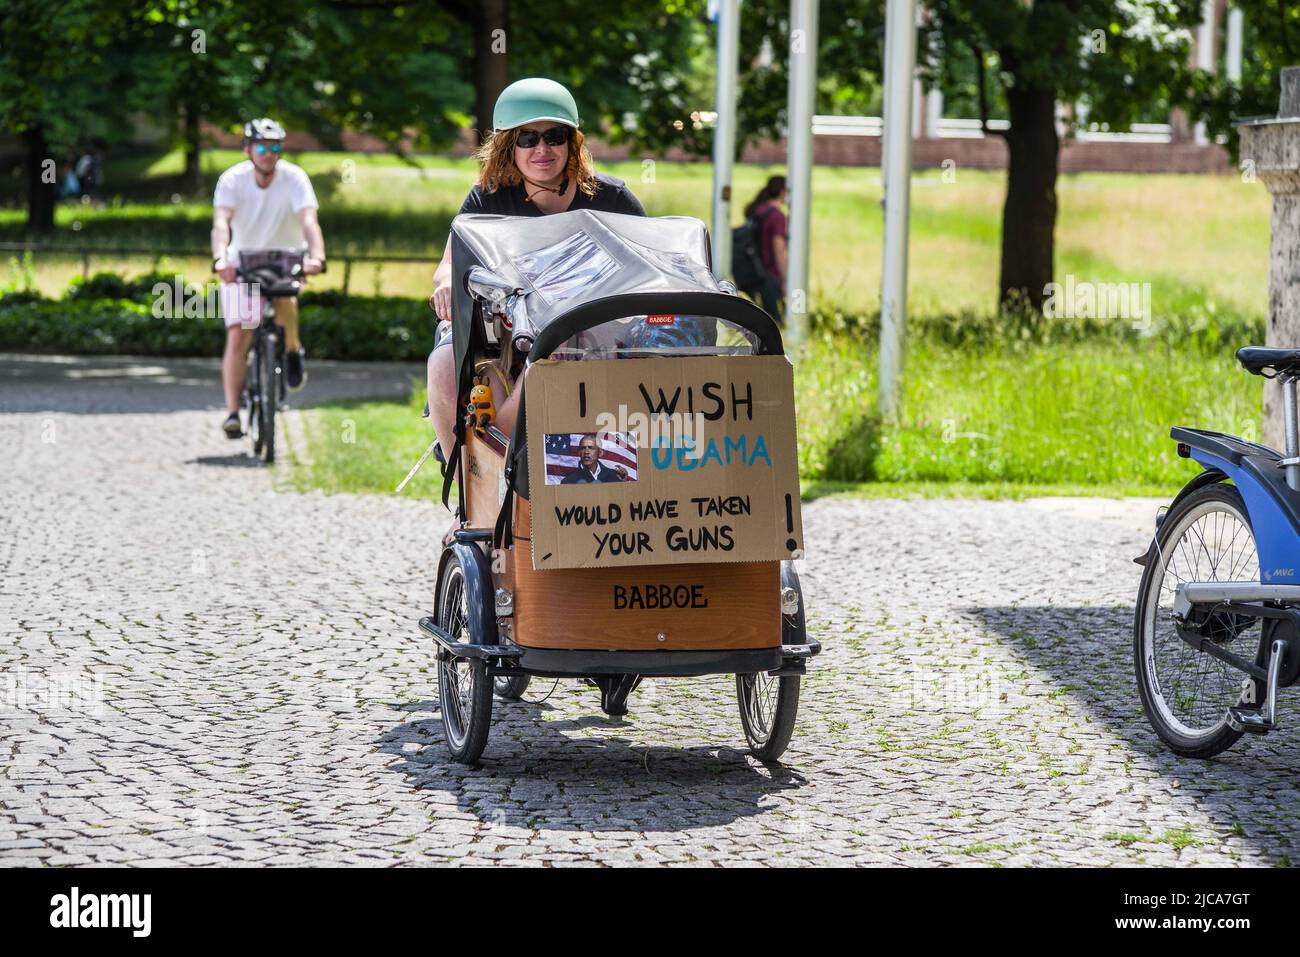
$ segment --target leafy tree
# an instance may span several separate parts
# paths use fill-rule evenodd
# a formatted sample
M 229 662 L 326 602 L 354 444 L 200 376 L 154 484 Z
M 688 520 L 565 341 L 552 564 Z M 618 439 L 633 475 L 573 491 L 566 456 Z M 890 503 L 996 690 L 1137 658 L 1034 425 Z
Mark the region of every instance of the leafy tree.
M 586 0 L 531 0 L 526 5 L 502 0 L 439 0 L 438 8 L 458 22 L 463 74 L 473 78 L 473 123 L 480 140 L 491 128 L 491 115 L 497 96 L 513 79 L 543 74 L 567 85 L 579 103 L 587 131 L 601 130 L 615 142 L 634 142 L 642 147 L 662 149 L 675 144 L 697 152 L 707 152 L 707 134 L 688 121 L 689 114 L 712 99 L 699 80 L 711 68 L 710 49 L 704 21 L 705 0 L 649 0 L 636 4 L 592 4 Z
M 201 120 L 234 130 L 253 116 L 269 115 L 337 146 L 343 130 L 370 132 L 396 147 L 412 132 L 419 143 L 441 145 L 453 139 L 463 122 L 470 87 L 460 79 L 451 20 L 422 4 L 349 2 L 320 5 L 302 0 L 150 0 L 140 23 L 153 68 L 146 82 L 170 119 L 177 123 L 186 151 L 186 178 L 198 186 Z
M 1238 147 L 1238 132 L 1232 123 L 1242 117 L 1275 115 L 1278 107 L 1280 72 L 1283 67 L 1300 65 L 1300 6 L 1285 0 L 1233 0 L 1244 16 L 1242 77 L 1239 83 L 1228 81 L 1226 70 L 1226 42 L 1221 49 L 1221 57 L 1214 75 L 1197 73 L 1193 80 L 1193 115 L 1206 121 L 1209 131 L 1228 135 L 1230 147 L 1235 155 Z
M 76 147 L 94 143 L 110 144 L 128 136 L 130 111 L 137 105 L 135 77 L 139 74 L 141 54 L 127 42 L 130 3 L 123 0 L 8 0 L 0 6 L 0 129 L 18 134 L 24 143 L 29 231 L 53 229 L 57 166 Z
M 978 99 L 987 118 L 989 100 L 995 95 L 1005 102 L 1010 128 L 1003 133 L 1009 150 L 1008 184 L 1002 224 L 1000 299 L 1004 304 L 1021 303 L 1041 310 L 1053 274 L 1056 186 L 1060 141 L 1056 126 L 1057 100 L 1087 104 L 1089 120 L 1104 121 L 1121 128 L 1139 117 L 1153 99 L 1177 103 L 1187 94 L 1190 32 L 1200 17 L 1199 4 L 1177 5 L 1166 0 L 927 0 L 928 19 L 921 30 L 920 49 L 938 48 L 946 59 L 969 57 L 977 66 Z
M 563 82 L 574 92 L 589 130 L 600 129 L 612 141 L 658 151 L 677 145 L 691 152 L 707 152 L 710 136 L 703 123 L 691 120 L 690 114 L 713 103 L 711 80 L 713 53 L 704 0 L 649 0 L 643 3 L 594 5 L 580 0 L 536 0 L 530 4 L 529 29 L 514 32 L 513 76 L 546 75 Z
M 884 40 L 884 4 L 876 0 L 822 0 L 819 6 L 817 112 L 848 114 L 879 111 Z M 790 37 L 788 0 L 746 0 L 741 7 L 741 20 L 738 125 L 740 135 L 745 141 L 763 138 L 778 138 L 785 135 L 787 121 Z

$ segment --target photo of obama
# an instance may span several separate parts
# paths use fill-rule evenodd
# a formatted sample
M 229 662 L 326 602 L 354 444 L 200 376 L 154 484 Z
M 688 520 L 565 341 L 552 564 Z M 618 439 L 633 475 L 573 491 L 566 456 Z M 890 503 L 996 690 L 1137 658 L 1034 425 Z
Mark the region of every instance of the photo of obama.
M 628 472 L 622 465 L 608 466 L 599 461 L 600 449 L 596 436 L 592 434 L 583 435 L 578 447 L 578 465 L 562 479 L 560 484 L 583 484 L 628 481 Z

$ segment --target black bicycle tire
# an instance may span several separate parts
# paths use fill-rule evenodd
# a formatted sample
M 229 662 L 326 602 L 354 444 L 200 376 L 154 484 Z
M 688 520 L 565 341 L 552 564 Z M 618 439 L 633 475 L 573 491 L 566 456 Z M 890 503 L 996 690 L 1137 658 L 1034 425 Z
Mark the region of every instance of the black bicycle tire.
M 1207 500 L 1218 500 L 1237 508 L 1249 527 L 1249 516 L 1240 493 L 1233 485 L 1217 483 L 1197 489 L 1178 502 L 1165 516 L 1156 532 L 1157 554 L 1145 567 L 1139 587 L 1134 616 L 1134 655 L 1135 677 L 1144 712 L 1150 725 L 1162 742 L 1177 754 L 1194 759 L 1208 759 L 1221 753 L 1237 742 L 1243 735 L 1226 724 L 1203 738 L 1187 737 L 1166 724 L 1152 697 L 1153 692 L 1145 658 L 1144 625 L 1151 591 L 1162 583 L 1155 579 L 1158 571 L 1163 575 L 1163 568 L 1159 555 L 1170 552 L 1170 538 L 1184 515 Z

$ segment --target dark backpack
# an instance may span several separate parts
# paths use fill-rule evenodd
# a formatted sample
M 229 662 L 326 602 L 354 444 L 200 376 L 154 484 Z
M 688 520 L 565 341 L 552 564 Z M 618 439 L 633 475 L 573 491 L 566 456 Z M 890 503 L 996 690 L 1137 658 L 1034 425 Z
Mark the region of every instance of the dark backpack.
M 766 213 L 761 216 L 747 218 L 743 224 L 732 231 L 732 272 L 736 287 L 743 291 L 754 289 L 763 283 L 768 274 L 759 251 L 762 224 L 766 217 Z

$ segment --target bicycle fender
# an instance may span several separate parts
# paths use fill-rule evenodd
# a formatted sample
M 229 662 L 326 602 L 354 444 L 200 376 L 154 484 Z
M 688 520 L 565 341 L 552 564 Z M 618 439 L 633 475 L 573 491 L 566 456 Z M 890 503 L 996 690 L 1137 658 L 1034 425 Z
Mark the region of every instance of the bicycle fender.
M 1156 521 L 1156 531 L 1166 515 L 1185 497 L 1200 488 L 1226 481 L 1228 477 L 1226 473 L 1217 467 L 1206 466 L 1204 470 L 1187 483 L 1176 495 L 1164 512 L 1159 514 Z M 1133 559 L 1134 563 L 1144 566 L 1148 565 L 1155 557 L 1157 553 L 1155 532 L 1152 538 L 1147 550 Z
M 439 565 L 439 581 L 441 580 L 443 567 L 450 561 L 459 558 L 465 571 L 465 594 L 471 643 L 478 645 L 497 645 L 499 640 L 495 611 L 495 597 L 490 559 L 475 543 L 456 542 L 443 550 Z

